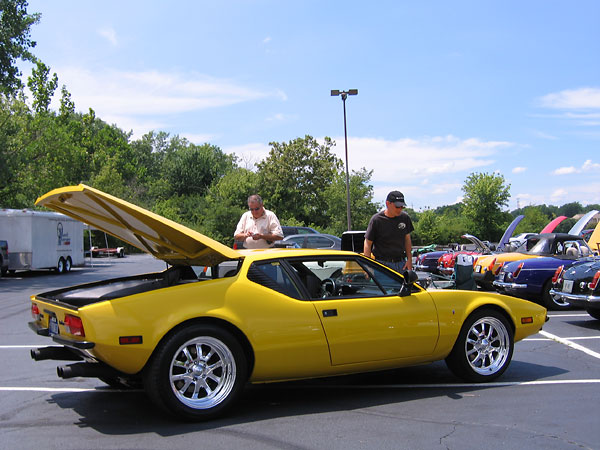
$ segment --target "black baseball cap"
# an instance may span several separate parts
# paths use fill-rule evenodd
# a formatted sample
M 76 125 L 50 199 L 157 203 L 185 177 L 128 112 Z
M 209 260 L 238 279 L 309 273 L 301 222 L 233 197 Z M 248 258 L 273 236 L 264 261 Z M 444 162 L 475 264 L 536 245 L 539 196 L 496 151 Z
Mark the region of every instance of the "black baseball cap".
M 393 191 L 388 194 L 386 201 L 391 202 L 397 207 L 405 207 L 407 206 L 405 202 L 404 195 L 399 191 Z

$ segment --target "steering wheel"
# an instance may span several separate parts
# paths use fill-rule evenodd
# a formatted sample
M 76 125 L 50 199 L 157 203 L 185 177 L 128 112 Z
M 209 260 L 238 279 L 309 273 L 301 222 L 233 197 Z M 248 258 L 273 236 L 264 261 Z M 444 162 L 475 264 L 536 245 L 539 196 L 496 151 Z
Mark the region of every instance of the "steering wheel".
M 321 283 L 321 294 L 322 298 L 330 297 L 331 296 L 335 296 L 337 291 L 337 286 L 335 282 L 332 278 L 325 278 Z

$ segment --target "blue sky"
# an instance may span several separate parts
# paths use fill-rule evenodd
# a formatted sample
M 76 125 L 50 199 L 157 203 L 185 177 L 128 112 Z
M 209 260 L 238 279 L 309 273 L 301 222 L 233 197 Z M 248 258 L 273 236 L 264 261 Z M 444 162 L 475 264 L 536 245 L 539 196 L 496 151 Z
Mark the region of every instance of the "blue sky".
M 400 189 L 415 211 L 454 203 L 461 200 L 463 183 L 471 172 L 501 173 L 512 188 L 509 209 L 532 204 L 600 203 L 600 1 L 586 0 L 573 2 L 548 0 L 518 1 L 331 1 L 317 0 L 178 1 L 103 1 L 29 0 L 28 12 L 41 12 L 41 23 L 32 27 L 32 37 L 38 44 L 34 51 L 59 77 L 59 85 L 65 84 L 80 112 L 92 107 L 100 118 L 132 132 L 135 139 L 152 130 L 183 136 L 197 144 L 208 142 L 240 157 L 242 166 L 250 168 L 268 154 L 270 141 L 286 142 L 308 134 L 318 139 L 330 135 L 336 142 L 335 152 L 344 159 L 343 113 L 341 97 L 330 97 L 330 89 L 359 89 L 359 95 L 347 98 L 349 169 L 371 169 L 376 201 L 382 202 L 389 190 Z M 23 73 L 29 76 L 30 68 L 23 63 Z

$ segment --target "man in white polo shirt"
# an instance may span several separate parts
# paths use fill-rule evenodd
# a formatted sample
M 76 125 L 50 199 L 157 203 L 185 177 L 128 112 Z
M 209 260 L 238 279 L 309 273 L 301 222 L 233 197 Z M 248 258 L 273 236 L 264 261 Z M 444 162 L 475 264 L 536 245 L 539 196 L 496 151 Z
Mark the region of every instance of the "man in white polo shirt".
M 255 194 L 248 197 L 248 206 L 249 210 L 242 215 L 235 232 L 234 237 L 236 241 L 242 241 L 245 248 L 249 249 L 266 248 L 273 247 L 274 241 L 283 239 L 284 235 L 279 221 L 274 212 L 264 209 L 262 198 L 259 195 Z

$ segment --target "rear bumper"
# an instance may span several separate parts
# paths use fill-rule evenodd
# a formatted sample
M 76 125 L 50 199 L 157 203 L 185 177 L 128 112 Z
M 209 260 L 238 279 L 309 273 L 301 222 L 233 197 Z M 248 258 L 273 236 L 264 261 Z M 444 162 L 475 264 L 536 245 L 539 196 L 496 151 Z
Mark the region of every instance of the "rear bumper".
M 41 336 L 51 337 L 54 342 L 61 345 L 72 348 L 80 350 L 89 350 L 95 347 L 95 343 L 87 341 L 80 341 L 67 338 L 60 335 L 50 335 L 48 328 L 41 327 L 37 322 L 33 321 L 28 323 L 29 327 L 37 334 Z
M 494 281 L 493 284 L 496 287 L 507 290 L 522 290 L 527 289 L 528 285 L 527 284 L 511 283 L 499 281 Z
M 550 293 L 552 296 L 568 302 L 569 303 L 574 306 L 589 307 L 600 308 L 600 296 L 590 295 L 576 294 L 566 293 L 561 291 L 557 291 L 551 288 Z

